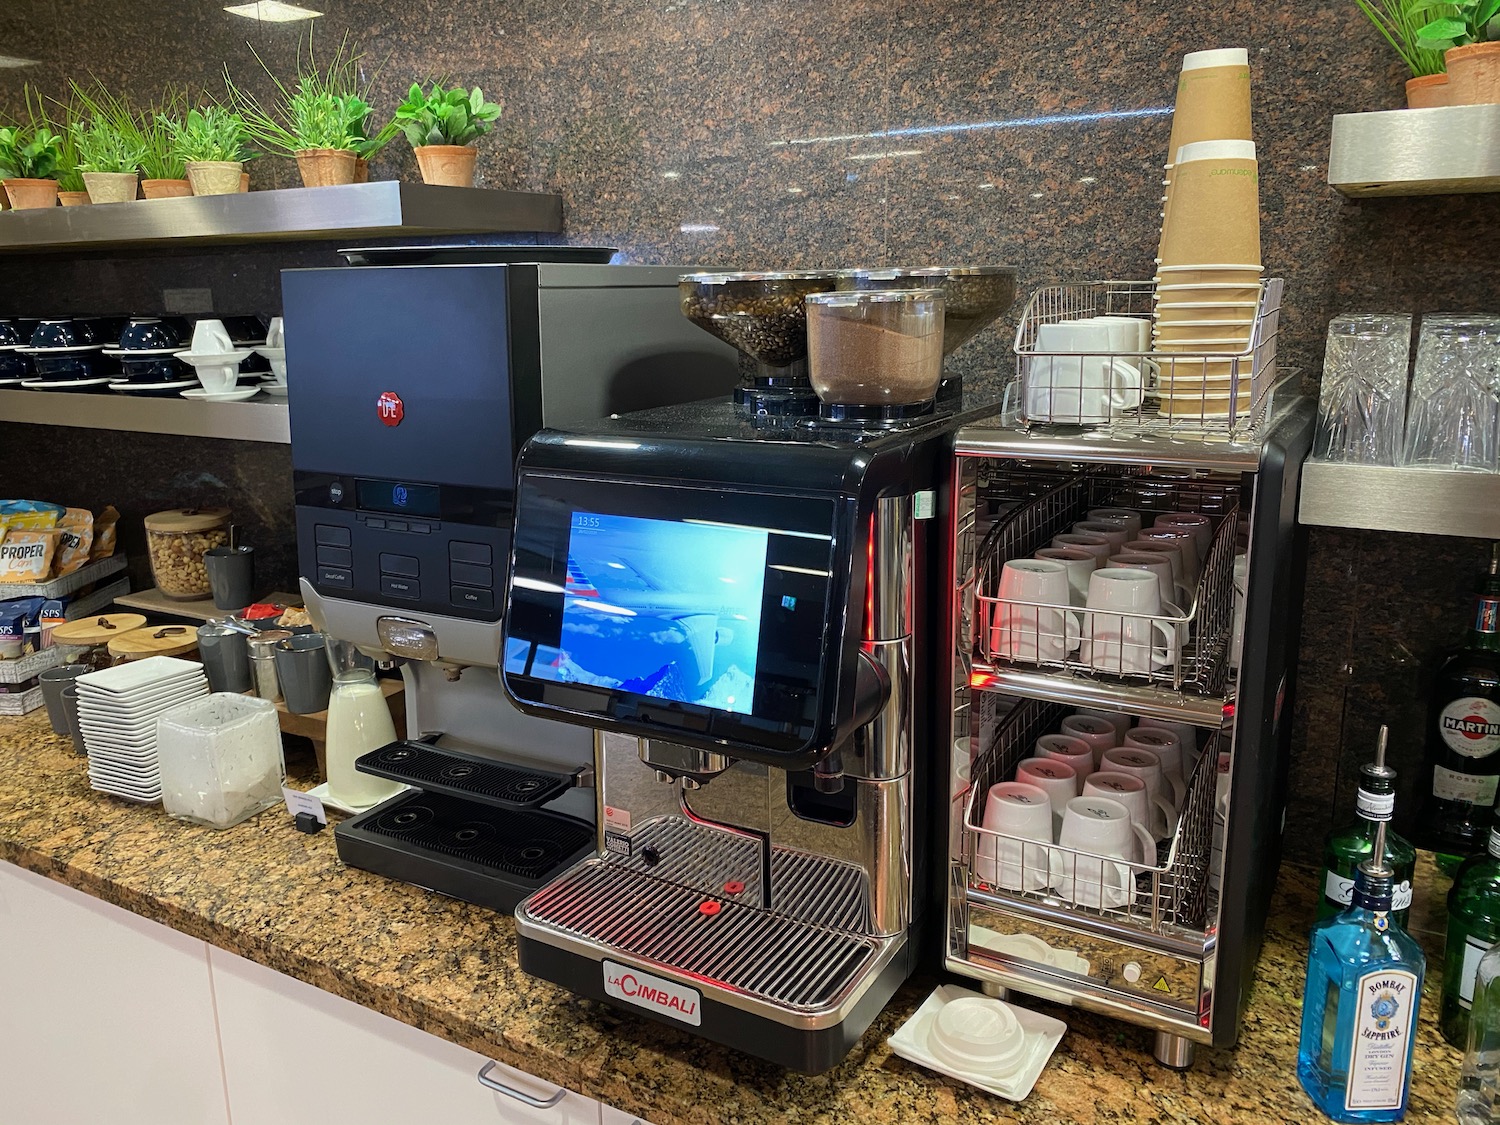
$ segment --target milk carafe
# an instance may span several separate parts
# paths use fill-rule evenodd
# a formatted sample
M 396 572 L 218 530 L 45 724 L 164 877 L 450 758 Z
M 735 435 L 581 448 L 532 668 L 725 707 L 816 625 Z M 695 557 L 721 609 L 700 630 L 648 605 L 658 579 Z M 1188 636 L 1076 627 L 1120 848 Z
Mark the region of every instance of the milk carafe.
M 358 809 L 369 807 L 399 792 L 402 785 L 355 770 L 355 760 L 368 752 L 396 741 L 396 732 L 385 697 L 375 677 L 375 662 L 352 644 L 329 637 L 327 652 L 333 675 L 326 729 L 326 764 L 330 798 L 339 804 Z

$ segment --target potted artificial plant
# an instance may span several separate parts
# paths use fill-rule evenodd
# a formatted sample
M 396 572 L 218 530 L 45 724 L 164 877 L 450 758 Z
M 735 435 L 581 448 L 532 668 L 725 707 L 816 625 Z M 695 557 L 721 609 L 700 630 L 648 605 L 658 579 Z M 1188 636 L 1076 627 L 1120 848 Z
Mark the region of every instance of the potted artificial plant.
M 1450 104 L 1449 83 L 1442 51 L 1422 43 L 1420 33 L 1435 16 L 1446 15 L 1457 10 L 1453 3 L 1435 3 L 1431 0 L 1355 0 L 1356 4 L 1394 49 L 1413 75 L 1405 84 L 1408 108 L 1423 108 Z
M 1500 0 L 1453 0 L 1445 4 L 1425 4 L 1422 9 L 1435 17 L 1418 29 L 1418 43 L 1425 49 L 1443 51 L 1448 76 L 1449 104 L 1460 105 L 1500 103 L 1500 36 Z
M 416 82 L 410 87 L 407 100 L 396 111 L 395 120 L 412 145 L 425 183 L 469 187 L 473 185 L 477 150 L 472 143 L 489 130 L 500 116 L 501 106 L 485 101 L 479 87 L 467 92 L 461 87 L 444 90 L 441 83 L 434 82 L 430 91 L 425 94 Z
M 168 86 L 160 99 L 139 116 L 140 138 L 145 148 L 141 161 L 141 193 L 145 199 L 190 196 L 192 192 L 183 161 L 175 152 L 173 142 L 174 129 L 179 128 L 187 99 L 184 90 Z
M 96 80 L 87 90 L 73 82 L 67 131 L 92 202 L 96 204 L 134 201 L 137 197 L 141 165 L 147 149 L 139 116 L 124 98 L 110 93 Z
M 170 138 L 172 155 L 183 162 L 194 195 L 233 194 L 241 191 L 245 162 L 252 157 L 244 148 L 246 133 L 244 121 L 239 114 L 220 106 L 210 104 L 201 108 L 193 108 L 179 121 L 163 116 L 157 119 Z
M 56 178 L 59 184 L 58 200 L 63 207 L 87 205 L 91 202 L 79 165 L 79 158 L 76 145 L 73 140 L 72 125 L 75 117 L 70 106 L 66 126 L 59 135 L 61 144 Z
M 62 139 L 44 123 L 31 127 L 13 126 L 0 129 L 0 179 L 12 208 L 17 210 L 53 207 L 57 205 L 59 186 L 56 176 L 62 149 Z

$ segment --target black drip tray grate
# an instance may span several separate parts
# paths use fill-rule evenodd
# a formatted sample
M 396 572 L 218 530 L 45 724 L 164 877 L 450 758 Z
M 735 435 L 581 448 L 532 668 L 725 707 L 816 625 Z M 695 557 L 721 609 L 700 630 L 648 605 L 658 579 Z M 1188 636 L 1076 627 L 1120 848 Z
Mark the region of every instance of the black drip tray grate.
M 453 857 L 523 879 L 536 880 L 550 873 L 558 864 L 593 841 L 592 826 L 555 813 L 503 810 L 438 793 L 420 793 L 360 821 L 362 831 L 389 838 L 415 849 Z
M 533 808 L 551 801 L 573 787 L 573 778 L 568 775 L 519 768 L 477 756 L 415 742 L 398 742 L 371 752 L 358 759 L 356 766 L 360 771 L 413 785 L 427 791 L 441 792 L 470 800 L 500 805 L 512 809 Z

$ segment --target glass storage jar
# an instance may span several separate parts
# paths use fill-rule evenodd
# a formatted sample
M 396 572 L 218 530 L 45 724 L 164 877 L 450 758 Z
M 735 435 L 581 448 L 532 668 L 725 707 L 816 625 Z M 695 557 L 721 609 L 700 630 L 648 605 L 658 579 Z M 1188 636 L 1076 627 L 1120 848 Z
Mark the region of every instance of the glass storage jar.
M 152 574 L 159 590 L 168 597 L 181 600 L 206 598 L 212 594 L 203 555 L 212 548 L 225 546 L 229 543 L 230 509 L 221 507 L 176 509 L 148 515 L 144 520 Z

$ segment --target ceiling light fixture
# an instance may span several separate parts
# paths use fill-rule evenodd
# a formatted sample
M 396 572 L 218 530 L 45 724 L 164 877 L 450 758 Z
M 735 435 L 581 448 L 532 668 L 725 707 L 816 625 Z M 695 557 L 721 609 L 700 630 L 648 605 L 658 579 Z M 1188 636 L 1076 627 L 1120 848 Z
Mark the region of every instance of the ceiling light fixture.
M 285 23 L 311 19 L 323 16 L 322 12 L 304 8 L 277 0 L 255 0 L 255 2 L 226 6 L 223 10 L 231 14 L 268 23 Z

